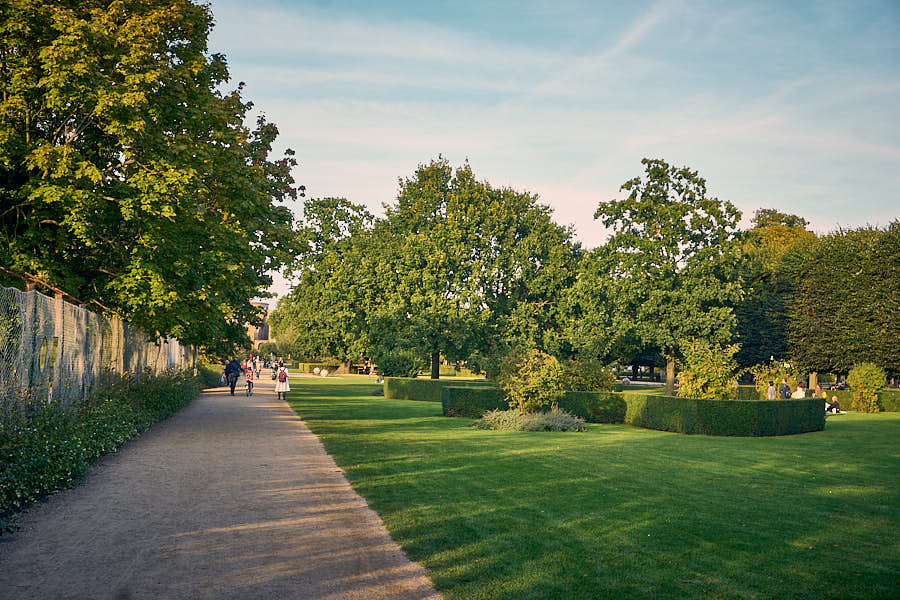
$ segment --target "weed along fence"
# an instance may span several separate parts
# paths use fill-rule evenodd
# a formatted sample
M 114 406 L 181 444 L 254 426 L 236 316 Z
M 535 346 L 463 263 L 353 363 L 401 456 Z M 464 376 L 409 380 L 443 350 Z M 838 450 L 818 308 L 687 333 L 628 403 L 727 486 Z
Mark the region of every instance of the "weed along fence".
M 195 367 L 197 363 L 197 348 L 184 346 L 172 338 L 155 341 L 142 330 L 116 317 L 106 317 L 65 301 L 60 296 L 52 298 L 37 292 L 0 287 L 0 357 L 3 367 L 0 371 L 0 387 L 4 401 L 9 401 L 27 394 L 50 398 L 66 404 L 85 398 L 101 381 L 104 373 L 133 374 L 138 377 L 147 372 L 159 374 L 176 367 Z

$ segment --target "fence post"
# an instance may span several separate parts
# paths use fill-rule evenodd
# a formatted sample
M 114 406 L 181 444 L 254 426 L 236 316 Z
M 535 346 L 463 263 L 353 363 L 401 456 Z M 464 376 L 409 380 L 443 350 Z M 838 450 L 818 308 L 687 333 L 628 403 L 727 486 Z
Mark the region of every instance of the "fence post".
M 19 367 L 22 371 L 20 380 L 24 390 L 29 390 L 31 387 L 33 367 L 34 345 L 34 335 L 33 331 L 34 327 L 35 305 L 35 284 L 29 281 L 26 285 L 26 291 L 22 294 L 23 300 L 20 306 L 22 313 L 22 329 L 20 337 L 20 351 L 21 361 Z

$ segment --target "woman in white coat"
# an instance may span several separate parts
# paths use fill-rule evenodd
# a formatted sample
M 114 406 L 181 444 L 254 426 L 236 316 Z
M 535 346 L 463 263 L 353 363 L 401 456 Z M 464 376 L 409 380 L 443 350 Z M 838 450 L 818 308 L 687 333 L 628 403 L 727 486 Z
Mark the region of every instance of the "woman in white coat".
M 277 371 L 275 391 L 276 391 L 279 400 L 286 400 L 286 393 L 290 391 L 288 371 L 286 367 L 280 366 Z

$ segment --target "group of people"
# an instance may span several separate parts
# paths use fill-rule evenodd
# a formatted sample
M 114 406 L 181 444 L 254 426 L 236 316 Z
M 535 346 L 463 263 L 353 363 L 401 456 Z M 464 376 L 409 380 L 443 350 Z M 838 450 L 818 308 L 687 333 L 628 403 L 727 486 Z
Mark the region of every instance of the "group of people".
M 766 396 L 766 400 L 785 399 L 802 399 L 806 398 L 806 388 L 802 382 L 797 385 L 796 389 L 792 392 L 786 378 L 783 378 L 781 383 L 776 391 L 773 381 L 769 381 Z M 828 401 L 828 395 L 819 383 L 817 382 L 813 396 L 815 398 L 822 398 L 825 402 L 825 412 L 840 413 L 840 405 L 836 396 L 832 397 L 831 402 Z
M 278 395 L 279 400 L 286 399 L 286 395 L 290 390 L 288 372 L 282 360 L 274 361 L 261 361 L 260 357 L 251 357 L 239 362 L 234 355 L 224 368 L 223 378 L 225 383 L 229 386 L 231 395 L 235 395 L 235 389 L 238 381 L 242 376 L 246 384 L 246 395 L 252 395 L 254 379 L 259 379 L 261 370 L 260 365 L 271 366 L 272 372 L 272 378 L 276 383 L 275 390 Z

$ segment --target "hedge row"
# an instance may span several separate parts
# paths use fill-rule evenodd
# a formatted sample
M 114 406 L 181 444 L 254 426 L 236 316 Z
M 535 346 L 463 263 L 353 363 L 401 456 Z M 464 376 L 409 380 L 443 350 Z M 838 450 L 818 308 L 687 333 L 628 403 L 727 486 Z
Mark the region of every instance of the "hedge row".
M 877 394 L 879 410 L 885 412 L 900 412 L 900 391 L 891 389 L 892 390 L 883 390 Z M 842 410 L 850 410 L 852 403 L 852 391 L 848 390 L 842 390 L 838 391 L 826 390 L 829 399 L 836 395 Z M 763 400 L 763 394 L 757 391 L 754 386 L 745 386 L 743 385 L 738 387 L 738 400 Z M 807 394 L 809 397 L 809 390 Z
M 316 368 L 327 370 L 331 373 L 336 372 L 340 366 L 338 363 L 326 363 L 304 362 L 298 362 L 295 370 L 299 373 L 313 373 Z
M 819 399 L 756 401 L 705 400 L 625 393 L 624 397 L 627 407 L 625 422 L 631 425 L 645 428 L 691 434 L 700 434 L 722 436 L 775 436 L 824 430 L 825 417 L 823 401 Z
M 384 398 L 389 399 L 399 399 L 438 402 L 442 401 L 442 389 L 448 386 L 464 387 L 480 387 L 493 386 L 490 382 L 483 380 L 462 381 L 422 378 L 388 377 L 384 379 Z
M 44 402 L 31 398 L 9 399 L 0 414 L 0 533 L 9 528 L 10 518 L 29 504 L 71 484 L 85 474 L 87 468 L 97 457 L 115 450 L 129 439 L 144 431 L 152 424 L 169 416 L 196 398 L 203 384 L 203 379 L 184 372 L 152 378 L 130 386 L 124 379 L 112 382 L 84 401 L 68 406 Z
M 450 385 L 443 387 L 441 401 L 444 416 L 478 418 L 485 412 L 491 410 L 508 408 L 503 391 L 495 387 L 481 386 L 458 387 Z M 579 392 L 569 391 L 558 402 L 558 407 L 589 422 L 602 423 L 623 423 L 627 406 L 621 395 L 609 392 Z
M 441 398 L 443 415 L 450 417 L 480 418 L 483 413 L 490 410 L 510 408 L 504 397 L 504 393 L 498 387 L 480 386 L 445 386 L 442 391 Z

